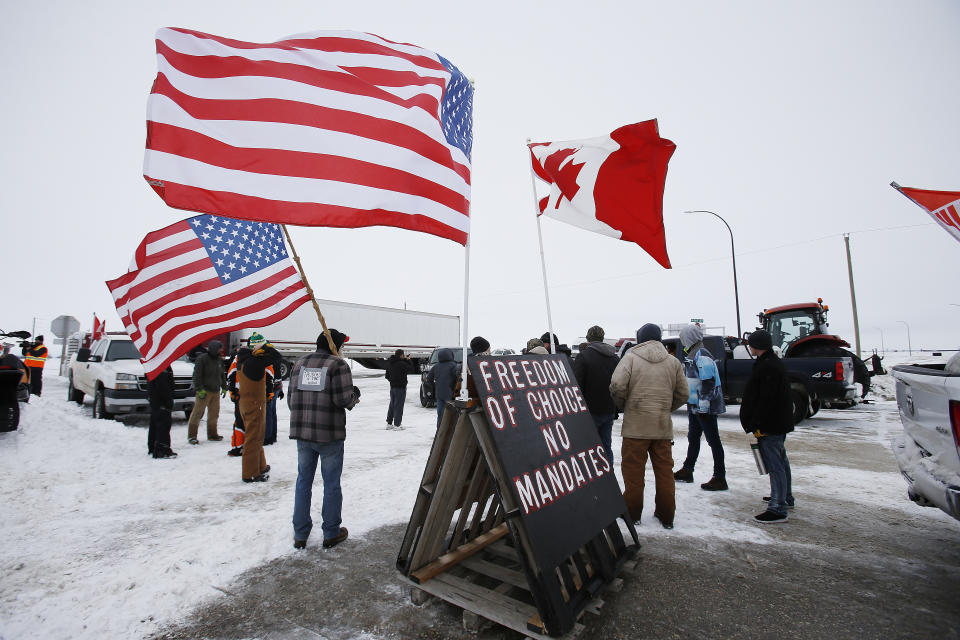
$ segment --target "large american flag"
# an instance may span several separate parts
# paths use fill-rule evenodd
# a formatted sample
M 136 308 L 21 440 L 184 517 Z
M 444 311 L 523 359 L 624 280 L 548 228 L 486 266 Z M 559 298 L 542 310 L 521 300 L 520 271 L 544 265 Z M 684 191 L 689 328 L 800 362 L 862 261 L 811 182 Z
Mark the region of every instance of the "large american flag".
M 148 103 L 144 177 L 170 207 L 247 219 L 312 226 L 353 227 L 384 225 L 426 232 L 466 244 L 469 222 L 473 88 L 464 75 L 446 59 L 421 47 L 393 42 L 371 34 L 348 31 L 314 32 L 267 44 L 247 43 L 180 28 L 163 28 L 156 33 L 158 72 Z
M 141 354 L 148 378 L 152 379 L 171 362 L 208 338 L 231 330 L 266 326 L 282 319 L 309 299 L 305 285 L 289 256 L 278 225 L 206 215 L 199 215 L 147 234 L 139 246 L 127 274 L 107 282 L 122 322 Z

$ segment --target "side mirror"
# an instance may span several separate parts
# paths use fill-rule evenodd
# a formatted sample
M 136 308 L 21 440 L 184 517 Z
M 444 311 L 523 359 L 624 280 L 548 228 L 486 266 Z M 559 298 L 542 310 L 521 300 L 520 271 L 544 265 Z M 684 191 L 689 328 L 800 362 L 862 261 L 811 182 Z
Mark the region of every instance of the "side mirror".
M 90 348 L 80 348 L 77 353 L 76 360 L 78 362 L 88 362 L 90 358 Z
M 101 362 L 103 357 L 99 355 L 89 356 L 89 362 L 96 363 Z

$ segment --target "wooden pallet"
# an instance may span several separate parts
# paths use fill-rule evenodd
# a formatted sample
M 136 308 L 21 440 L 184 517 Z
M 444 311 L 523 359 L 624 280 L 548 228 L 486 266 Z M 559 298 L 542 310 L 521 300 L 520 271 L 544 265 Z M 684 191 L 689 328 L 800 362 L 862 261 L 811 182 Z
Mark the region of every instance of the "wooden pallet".
M 596 536 L 556 567 L 536 567 L 530 539 L 520 518 L 514 517 L 519 511 L 507 480 L 495 454 L 485 415 L 468 405 L 448 405 L 434 440 L 408 527 L 397 560 L 397 566 L 411 585 L 411 595 L 415 602 L 431 594 L 463 609 L 465 627 L 477 629 L 483 621 L 489 621 L 536 638 L 556 637 L 575 638 L 584 628 L 579 621 L 584 613 L 598 613 L 603 603 L 600 594 L 605 590 L 618 589 L 623 581 L 615 576 L 634 556 L 638 545 L 627 545 L 617 521 L 605 525 Z M 635 530 L 627 523 L 626 528 L 636 543 Z
M 500 540 L 451 569 L 426 582 L 408 581 L 412 603 L 419 606 L 436 597 L 462 609 L 463 627 L 469 631 L 478 632 L 491 623 L 508 628 L 532 638 L 543 639 L 553 637 L 532 629 L 544 627 L 516 552 L 505 540 Z M 599 596 L 592 599 L 581 615 L 586 614 L 599 616 L 605 601 Z M 579 620 L 570 631 L 558 637 L 564 640 L 578 639 L 587 627 Z M 623 579 L 617 578 L 606 585 L 604 593 L 619 592 L 623 585 Z

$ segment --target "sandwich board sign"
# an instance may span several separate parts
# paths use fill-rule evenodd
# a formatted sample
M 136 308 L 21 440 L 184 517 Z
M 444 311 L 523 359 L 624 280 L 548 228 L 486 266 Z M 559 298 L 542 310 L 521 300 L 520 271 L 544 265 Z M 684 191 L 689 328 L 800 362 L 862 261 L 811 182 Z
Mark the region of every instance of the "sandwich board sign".
M 523 520 L 534 544 L 533 551 L 539 567 L 554 567 L 597 535 L 598 529 L 628 512 L 614 472 L 610 452 L 605 450 L 567 358 L 558 354 L 469 358 L 469 365 L 499 458 L 509 482 L 509 488 L 520 507 L 519 517 Z

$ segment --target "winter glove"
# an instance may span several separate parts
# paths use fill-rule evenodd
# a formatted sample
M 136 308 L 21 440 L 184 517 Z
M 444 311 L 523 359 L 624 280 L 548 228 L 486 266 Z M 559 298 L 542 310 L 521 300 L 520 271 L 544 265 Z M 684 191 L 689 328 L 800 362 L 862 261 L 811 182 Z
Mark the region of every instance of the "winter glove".
M 227 391 L 226 389 L 222 389 L 220 394 L 222 399 L 224 397 L 225 397 L 227 393 Z
M 355 386 L 353 386 L 353 399 L 349 405 L 345 407 L 348 410 L 350 410 L 358 404 L 359 400 L 361 394 L 359 389 Z
M 234 391 L 230 391 L 230 397 L 232 401 L 236 403 L 239 399 L 239 395 L 238 392 Z
M 758 439 L 759 439 L 765 436 L 760 430 L 757 430 L 753 432 L 753 435 Z
M 197 391 L 197 397 L 202 400 L 206 398 L 207 392 L 205 389 L 201 389 Z
M 709 399 L 700 399 L 698 407 L 700 413 L 709 413 L 710 407 L 710 403 Z
M 277 396 L 280 400 L 283 400 L 285 396 L 285 395 L 281 387 L 278 391 Z

